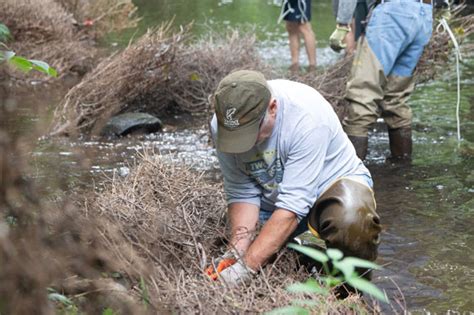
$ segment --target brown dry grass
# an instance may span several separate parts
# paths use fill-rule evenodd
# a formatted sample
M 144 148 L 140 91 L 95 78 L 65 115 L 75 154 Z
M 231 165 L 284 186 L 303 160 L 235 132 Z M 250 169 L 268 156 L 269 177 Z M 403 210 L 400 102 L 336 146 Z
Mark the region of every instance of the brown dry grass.
M 128 28 L 136 27 L 139 20 L 135 15 L 137 8 L 132 2 L 131 0 L 54 0 L 63 6 L 67 11 L 71 13 L 79 25 L 80 25 L 87 21 L 93 24 L 89 26 L 89 32 L 93 32 L 96 37 L 100 37 L 107 33 L 116 32 Z
M 83 75 L 92 69 L 98 63 L 99 53 L 94 40 L 109 32 L 118 31 L 125 28 L 136 26 L 138 19 L 133 17 L 136 8 L 130 0 L 1 0 L 0 5 L 0 21 L 8 27 L 13 35 L 13 39 L 7 43 L 8 47 L 19 55 L 32 59 L 44 60 L 56 69 L 60 77 L 70 74 Z M 35 80 L 47 81 L 52 79 L 36 72 L 27 75 L 9 68 L 8 77 L 20 83 Z M 83 23 L 88 19 L 94 24 L 86 27 Z
M 139 101 L 146 96 L 153 95 L 153 106 L 149 108 L 158 112 L 168 104 L 169 96 L 163 93 L 158 94 L 154 91 L 162 91 L 169 78 L 170 69 L 176 55 L 176 51 L 180 48 L 186 35 L 185 31 L 169 35 L 170 23 L 155 30 L 150 30 L 134 44 L 128 47 L 122 52 L 112 56 L 102 61 L 93 72 L 89 73 L 81 82 L 69 91 L 55 113 L 55 120 L 52 134 L 87 132 L 96 133 L 110 116 L 121 112 L 130 111 L 130 103 L 137 102 L 139 107 L 144 105 Z
M 56 69 L 61 76 L 73 72 L 84 73 L 91 69 L 94 63 L 93 57 L 97 54 L 96 48 L 81 35 L 74 25 L 74 20 L 68 12 L 54 0 L 1 0 L 0 5 L 0 21 L 9 28 L 13 36 L 13 40 L 6 44 L 19 55 L 32 59 L 36 59 L 46 61 Z M 18 79 L 19 82 L 34 79 L 48 80 L 44 76 L 37 74 L 23 75 L 17 71 L 9 71 L 9 76 Z
M 211 38 L 191 45 L 189 39 L 189 28 L 183 29 L 175 34 L 170 32 L 170 23 L 150 32 L 128 47 L 124 51 L 105 60 L 76 86 L 70 90 L 56 111 L 51 130 L 51 135 L 84 133 L 89 135 L 98 133 L 109 117 L 118 113 L 138 111 L 161 115 L 168 106 L 173 105 L 175 110 L 206 114 L 208 109 L 208 98 L 215 88 L 220 79 L 232 70 L 245 68 L 264 70 L 268 68 L 263 64 L 254 47 L 255 38 L 253 36 L 243 37 L 237 32 L 233 32 L 223 38 Z
M 247 286 L 239 288 L 229 288 L 219 282 L 212 282 L 202 271 L 211 263 L 211 259 L 221 254 L 225 247 L 226 223 L 224 214 L 226 207 L 223 195 L 222 185 L 208 182 L 202 176 L 184 166 L 166 163 L 159 155 L 152 155 L 145 153 L 129 175 L 125 178 L 112 178 L 107 188 L 87 207 L 88 213 L 97 212 L 115 227 L 147 265 L 148 274 L 147 281 L 150 302 L 152 306 L 164 306 L 172 312 L 185 313 L 259 313 L 272 310 L 277 307 L 289 305 L 295 297 L 285 290 L 286 286 L 297 281 L 304 281 L 309 274 L 297 265 L 294 253 L 287 250 L 282 251 L 274 263 L 269 265 Z M 351 306 L 362 309 L 361 303 L 355 297 L 342 302 L 330 297 L 329 300 L 321 296 L 311 296 L 318 304 L 317 313 L 347 313 Z M 119 253 L 117 239 L 109 235 L 107 226 L 101 230 L 109 245 L 109 252 Z M 128 257 L 119 257 L 123 265 L 128 265 L 133 269 L 133 262 L 127 263 Z
M 203 113 L 209 110 L 209 95 L 213 93 L 220 80 L 230 72 L 235 70 L 242 69 L 258 70 L 268 75 L 271 75 L 271 68 L 263 62 L 256 49 L 256 37 L 249 35 L 243 35 L 239 31 L 235 30 L 224 35 L 210 34 L 205 38 L 184 47 L 178 53 L 172 66 L 172 73 L 167 91 L 180 110 L 192 113 Z

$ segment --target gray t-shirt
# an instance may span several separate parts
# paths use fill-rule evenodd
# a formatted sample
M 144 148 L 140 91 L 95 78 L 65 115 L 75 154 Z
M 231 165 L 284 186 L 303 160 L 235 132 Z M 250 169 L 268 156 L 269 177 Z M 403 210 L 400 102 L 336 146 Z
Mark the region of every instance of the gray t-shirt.
M 235 154 L 216 152 L 223 175 L 227 203 L 242 202 L 253 204 L 264 210 L 272 211 L 278 207 L 295 213 L 300 219 L 306 216 L 318 197 L 330 183 L 341 177 L 358 175 L 370 177 L 370 173 L 357 156 L 354 148 L 347 136 L 343 131 L 339 120 L 332 107 L 315 89 L 303 84 L 286 80 L 273 80 L 267 81 L 272 91 L 272 96 L 276 98 L 278 106 L 276 121 L 271 136 L 262 143 L 256 145 L 247 152 Z M 217 120 L 214 114 L 211 124 L 211 134 L 215 140 L 217 131 Z
M 336 22 L 342 24 L 350 24 L 352 20 L 357 3 L 366 2 L 369 9 L 375 4 L 375 0 L 333 0 L 332 2 L 334 15 L 336 16 Z

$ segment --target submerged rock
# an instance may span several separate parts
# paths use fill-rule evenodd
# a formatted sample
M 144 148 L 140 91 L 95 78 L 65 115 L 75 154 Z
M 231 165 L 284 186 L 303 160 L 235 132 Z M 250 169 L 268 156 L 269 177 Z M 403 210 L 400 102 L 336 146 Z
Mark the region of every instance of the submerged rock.
M 162 129 L 162 123 L 160 119 L 149 114 L 145 113 L 125 113 L 113 117 L 109 120 L 102 130 L 101 135 L 108 137 L 118 137 L 127 135 L 133 133 L 150 133 L 158 131 Z

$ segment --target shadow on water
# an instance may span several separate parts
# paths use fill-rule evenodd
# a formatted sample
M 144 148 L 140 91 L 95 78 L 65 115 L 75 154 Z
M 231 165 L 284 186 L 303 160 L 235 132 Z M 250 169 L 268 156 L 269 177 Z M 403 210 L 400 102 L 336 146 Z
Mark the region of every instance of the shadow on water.
M 378 208 L 384 228 L 378 262 L 386 268 L 375 274 L 374 282 L 386 290 L 390 297 L 398 298 L 398 286 L 403 293 L 408 310 L 438 312 L 474 310 L 472 295 L 474 284 L 474 169 L 474 126 L 474 59 L 472 55 L 463 70 L 461 118 L 462 117 L 463 146 L 459 147 L 456 141 L 455 98 L 455 72 L 450 70 L 440 79 L 418 87 L 411 100 L 414 116 L 414 158 L 411 167 L 385 164 L 384 160 L 388 153 L 388 136 L 381 123 L 371 136 L 368 164 L 374 178 Z M 189 127 L 179 123 L 162 133 L 116 140 L 72 141 L 67 139 L 41 140 L 31 155 L 32 174 L 37 180 L 46 196 L 54 197 L 66 194 L 76 187 L 99 188 L 102 176 L 126 176 L 129 167 L 144 148 L 149 148 L 175 162 L 183 162 L 214 177 L 219 177 L 217 160 L 209 142 L 206 126 Z M 205 16 L 218 16 L 214 12 L 223 12 L 223 18 L 215 19 L 211 24 L 218 28 L 244 21 L 263 24 L 263 28 L 258 28 L 262 55 L 270 61 L 275 60 L 282 66 L 289 62 L 285 31 L 282 24 L 270 31 L 275 24 L 279 9 L 267 1 L 263 4 L 247 0 L 235 8 L 236 2 L 194 1 L 195 10 L 180 10 L 184 12 L 199 12 L 195 19 L 198 25 L 204 25 Z M 2 103 L 15 109 L 18 114 L 9 124 L 13 130 L 32 143 L 38 141 L 29 134 L 35 125 L 45 124 L 50 120 L 53 107 L 58 103 L 65 91 L 45 92 L 43 88 L 34 89 L 23 95 L 11 94 L 2 96 Z M 324 1 L 319 10 L 314 6 L 313 26 L 319 39 L 318 50 L 320 58 L 332 62 L 338 57 L 327 49 L 327 39 L 333 26 L 329 1 Z M 156 0 L 152 1 L 136 0 L 144 16 L 143 26 L 158 24 L 163 17 L 160 8 L 169 8 L 166 18 L 172 17 L 184 1 Z M 245 15 L 236 22 L 232 14 L 242 8 L 264 14 Z M 177 22 L 184 24 L 193 18 L 176 15 Z

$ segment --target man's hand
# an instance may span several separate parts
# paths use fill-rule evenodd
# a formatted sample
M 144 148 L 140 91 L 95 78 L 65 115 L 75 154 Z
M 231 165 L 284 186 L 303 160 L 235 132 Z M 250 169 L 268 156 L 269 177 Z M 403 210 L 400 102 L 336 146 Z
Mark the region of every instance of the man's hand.
M 443 18 L 449 23 L 452 17 L 451 11 L 450 4 L 448 0 L 434 0 L 434 5 L 436 21 L 439 23 Z
M 219 274 L 218 278 L 223 281 L 228 285 L 232 287 L 236 287 L 239 285 L 243 285 L 248 283 L 257 272 L 253 270 L 246 265 L 242 259 L 239 259 L 236 263 L 225 269 Z
M 347 46 L 344 40 L 347 34 L 350 30 L 349 26 L 345 25 L 338 24 L 336 27 L 335 31 L 331 34 L 330 39 L 329 37 L 330 46 L 334 51 L 338 52 L 343 49 L 347 47 Z
M 438 23 L 439 22 L 444 18 L 448 23 L 449 23 L 452 17 L 451 11 L 449 7 L 448 5 L 448 7 L 439 9 L 437 13 L 436 14 Z
M 226 253 L 214 261 L 214 264 L 208 267 L 205 271 L 206 274 L 214 281 L 218 279 L 221 272 L 227 268 L 231 266 L 237 262 L 237 258 L 234 252 L 232 251 L 227 251 Z

